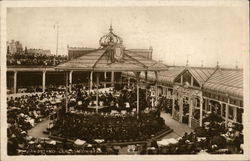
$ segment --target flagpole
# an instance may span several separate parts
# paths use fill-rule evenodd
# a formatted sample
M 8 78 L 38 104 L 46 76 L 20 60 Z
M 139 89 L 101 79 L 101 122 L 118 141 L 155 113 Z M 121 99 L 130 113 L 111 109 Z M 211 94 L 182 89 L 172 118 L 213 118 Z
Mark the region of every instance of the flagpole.
M 59 27 L 58 23 L 55 24 L 56 26 L 57 33 L 56 38 L 56 55 L 55 55 L 53 60 L 53 64 L 56 65 L 55 60 L 55 58 L 58 54 L 58 44 L 59 30 L 58 32 Z

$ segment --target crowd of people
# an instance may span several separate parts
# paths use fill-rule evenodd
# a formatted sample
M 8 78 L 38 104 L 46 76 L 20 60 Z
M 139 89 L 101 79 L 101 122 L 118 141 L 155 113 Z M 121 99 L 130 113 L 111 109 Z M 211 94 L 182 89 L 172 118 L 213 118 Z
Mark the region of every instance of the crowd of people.
M 97 106 L 101 108 L 99 112 L 110 112 L 113 110 L 115 110 L 119 112 L 124 111 L 131 112 L 132 110 L 136 110 L 137 104 L 137 98 L 136 89 L 133 87 L 123 86 L 125 87 L 121 90 L 117 90 L 114 88 L 105 88 L 107 89 L 97 91 L 95 88 L 92 90 L 88 90 L 88 88 L 84 86 L 78 87 L 74 87 L 71 93 L 69 93 L 69 105 L 68 105 L 70 110 L 81 111 L 87 111 Z M 150 100 L 146 100 L 145 95 L 145 91 L 141 90 L 140 89 L 139 94 L 140 98 L 139 99 L 140 110 L 143 110 L 150 105 Z M 97 97 L 98 94 L 98 99 Z
M 52 124 L 50 133 L 72 139 L 80 138 L 91 142 L 95 138 L 101 138 L 110 141 L 128 141 L 141 140 L 147 138 L 152 134 L 161 130 L 166 127 L 163 119 L 161 118 L 157 109 L 151 110 L 145 107 L 141 109 L 140 116 L 138 120 L 136 114 L 136 100 L 134 88 L 124 88 L 123 90 L 117 91 L 111 88 L 99 93 L 99 106 L 103 106 L 106 110 L 98 113 L 94 112 L 89 112 L 92 106 L 96 106 L 96 102 L 97 93 L 95 89 L 91 91 L 84 87 L 80 88 L 73 87 L 72 92 L 68 92 L 68 103 L 67 105 L 69 110 L 66 114 L 66 109 L 65 88 L 54 90 L 52 88 L 43 93 L 29 94 L 25 94 L 19 97 L 7 97 L 7 115 L 8 127 L 7 131 L 8 139 L 8 152 L 10 155 L 18 153 L 18 149 L 26 149 L 25 153 L 41 153 L 38 151 L 30 151 L 30 141 L 33 146 L 36 145 L 41 149 L 43 144 L 37 143 L 38 142 L 33 143 L 35 138 L 31 141 L 27 131 L 43 120 L 47 119 L 54 114 L 57 113 L 56 118 Z M 141 98 L 142 100 L 140 105 L 142 108 L 145 104 L 146 100 Z M 47 151 L 48 153 L 53 152 Z
M 160 95 L 158 99 L 159 99 L 157 104 L 157 108 L 161 109 L 160 110 L 170 114 L 172 114 L 173 101 L 172 99 L 167 97 L 168 96 L 164 96 Z
M 134 87 L 123 86 L 122 90 L 117 90 L 113 88 L 101 89 L 98 93 L 95 89 L 90 91 L 87 87 L 81 86 L 73 86 L 71 92 L 68 92 L 68 99 L 65 98 L 65 88 L 48 88 L 47 92 L 36 94 L 24 95 L 20 97 L 7 97 L 7 117 L 8 127 L 7 131 L 8 139 L 8 155 L 40 155 L 61 154 L 65 155 L 70 154 L 92 154 L 96 155 L 101 154 L 118 154 L 119 150 L 115 149 L 110 143 L 119 142 L 148 141 L 148 144 L 144 144 L 136 145 L 137 153 L 140 154 L 197 154 L 201 152 L 215 154 L 228 153 L 243 153 L 241 146 L 243 144 L 242 125 L 234 123 L 230 123 L 226 125 L 224 120 L 214 113 L 208 114 L 203 120 L 203 126 L 196 129 L 190 134 L 185 133 L 182 137 L 178 138 L 175 143 L 169 143 L 166 145 L 159 145 L 157 140 L 152 139 L 154 134 L 169 128 L 165 125 L 165 121 L 160 116 L 160 111 L 170 112 L 172 107 L 170 100 L 163 96 L 160 96 L 156 107 L 151 107 L 150 99 L 145 97 L 145 91 L 139 91 L 141 96 L 139 117 L 137 117 L 136 104 L 136 91 Z M 46 139 L 36 138 L 28 136 L 28 131 L 41 121 L 57 114 L 48 128 L 48 132 L 53 136 L 58 137 L 65 140 L 58 141 Z M 85 141 L 84 145 L 78 146 L 66 139 L 75 140 L 79 139 Z M 103 140 L 103 145 L 95 142 L 96 139 Z M 95 106 L 103 107 L 97 112 Z
M 37 123 L 41 122 L 44 118 L 48 117 L 50 114 L 55 112 L 59 110 L 59 107 L 63 106 L 63 102 L 61 101 L 57 101 L 56 103 L 56 96 L 55 98 L 56 93 L 50 92 L 49 93 L 35 94 L 28 95 L 24 95 L 20 97 L 8 97 L 7 100 L 7 120 L 8 126 L 7 130 L 8 142 L 8 146 L 10 154 L 15 152 L 19 144 L 21 144 L 25 141 L 24 136 L 27 135 L 28 130 L 34 127 Z
M 49 55 L 33 53 L 17 53 L 12 55 L 8 54 L 7 55 L 7 66 L 50 66 L 57 65 L 61 63 L 66 61 L 67 60 L 67 56 L 57 55 Z
M 62 141 L 55 140 L 48 138 L 36 138 L 29 136 L 25 133 L 23 133 L 19 136 L 22 137 L 22 141 L 19 141 L 19 143 L 13 147 L 13 145 L 8 142 L 8 155 L 117 155 L 119 151 L 116 149 L 111 145 L 103 145 L 98 142 L 94 142 L 90 144 L 89 143 L 85 143 L 81 145 L 77 144 L 74 142 L 66 141 L 68 140 Z
M 164 143 L 164 141 L 159 141 L 153 140 L 146 148 L 143 152 L 143 154 L 200 154 L 204 153 L 215 154 L 242 154 L 243 152 L 242 146 L 243 142 L 243 137 L 242 133 L 243 127 L 238 124 L 229 122 L 228 125 L 225 124 L 222 118 L 213 113 L 210 114 L 208 114 L 204 120 L 205 121 L 202 127 L 197 127 L 194 131 L 190 133 L 186 133 L 181 137 L 178 138 L 171 142 L 166 139 Z M 163 142 L 164 144 L 159 144 Z
M 80 88 L 78 87 L 69 94 L 68 108 L 71 113 L 64 114 L 55 124 L 53 132 L 53 135 L 70 138 L 78 138 L 88 140 L 101 138 L 107 140 L 114 140 L 119 141 L 144 139 L 157 132 L 163 129 L 165 124 L 163 118 L 160 117 L 160 111 L 156 108 L 152 109 L 147 105 L 151 104 L 145 99 L 145 93 L 143 96 L 143 91 L 139 91 L 141 96 L 139 119 L 136 114 L 137 109 L 136 100 L 136 90 L 132 87 L 123 86 L 125 87 L 123 89 L 118 91 L 113 88 L 109 88 L 98 92 L 95 90 L 86 90 L 85 87 Z M 97 110 L 100 113 L 95 113 L 96 107 L 101 108 Z M 67 128 L 70 124 L 71 128 Z
M 52 135 L 60 136 L 61 137 L 70 138 L 74 140 L 79 139 L 85 140 L 90 142 L 94 139 L 103 139 L 106 141 L 118 142 L 127 141 L 127 142 L 132 141 L 144 140 L 148 138 L 153 134 L 157 133 L 165 128 L 165 124 L 163 119 L 155 111 L 151 111 L 148 113 L 141 113 L 138 119 L 134 114 L 127 114 L 123 115 L 121 114 L 95 113 L 81 113 L 83 114 L 77 113 L 69 113 L 63 116 L 63 118 L 59 120 L 54 126 L 52 130 Z

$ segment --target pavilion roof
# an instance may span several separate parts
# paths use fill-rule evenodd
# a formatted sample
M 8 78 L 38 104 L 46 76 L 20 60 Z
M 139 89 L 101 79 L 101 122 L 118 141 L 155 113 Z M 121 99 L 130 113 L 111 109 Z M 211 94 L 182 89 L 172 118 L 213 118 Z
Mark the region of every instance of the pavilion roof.
M 188 71 L 194 78 L 199 84 L 201 86 L 206 82 L 215 71 L 216 70 L 215 68 L 199 67 L 185 67 L 184 70 L 183 70 L 177 75 L 175 79 L 177 79 L 177 77 L 180 77 L 184 73 Z
M 55 67 L 55 69 L 60 70 L 64 70 L 91 71 L 162 71 L 167 70 L 167 66 L 157 61 L 146 58 L 137 54 L 132 51 L 126 50 L 124 50 L 124 55 L 121 61 L 111 61 L 110 50 L 107 48 L 100 48 L 102 49 L 97 49 L 89 52 L 81 56 L 68 61 L 59 65 Z
M 184 70 L 184 67 L 169 67 L 167 71 L 160 71 L 158 77 L 158 82 L 162 84 L 164 84 L 173 85 L 175 77 Z M 155 74 L 154 72 L 148 72 L 147 75 L 147 80 L 152 82 L 155 81 L 156 81 Z M 135 74 L 132 72 L 125 72 L 122 74 L 127 75 L 133 77 L 135 77 Z M 144 72 L 140 73 L 140 79 L 145 79 L 145 73 Z
M 243 70 L 238 69 L 217 69 L 217 70 L 204 84 L 203 88 L 207 90 L 211 90 L 217 92 L 228 94 L 232 96 L 241 97 L 243 97 Z
M 243 97 L 243 70 L 241 69 L 236 69 L 216 68 L 194 67 L 187 68 L 183 67 L 169 67 L 167 71 L 163 71 L 159 72 L 158 81 L 160 83 L 164 84 L 173 85 L 174 83 L 175 78 L 187 70 L 191 73 L 194 78 L 202 85 L 203 85 L 203 90 L 211 91 L 229 95 L 230 96 L 239 97 Z M 148 72 L 148 81 L 152 81 L 151 82 L 155 81 L 155 76 L 154 72 Z M 130 76 L 135 77 L 135 74 L 132 72 L 124 72 L 124 74 Z M 143 71 L 140 75 L 140 79 L 145 79 L 145 74 Z

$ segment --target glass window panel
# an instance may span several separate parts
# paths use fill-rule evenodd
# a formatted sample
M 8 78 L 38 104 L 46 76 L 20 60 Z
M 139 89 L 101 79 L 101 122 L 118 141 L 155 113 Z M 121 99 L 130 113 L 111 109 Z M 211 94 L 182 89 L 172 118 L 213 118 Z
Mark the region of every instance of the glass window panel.
M 242 121 L 243 109 L 241 108 L 237 108 L 237 122 L 242 123 Z
M 183 75 L 183 83 L 188 82 L 191 86 L 191 74 L 190 73 L 186 71 Z
M 221 108 L 222 108 L 220 104 L 221 103 L 217 103 L 217 113 L 220 117 L 221 115 Z
M 175 82 L 180 83 L 181 83 L 181 77 L 178 77 Z
M 203 110 L 205 110 L 206 102 L 205 98 L 204 100 L 203 98 Z
M 222 104 L 222 116 L 225 117 L 226 115 L 226 104 Z
M 234 112 L 234 110 L 232 106 L 229 106 L 229 114 L 228 118 L 232 120 L 233 120 Z
M 192 114 L 195 119 L 198 120 L 200 119 L 200 109 L 194 109 L 193 112 L 193 114 Z
M 200 107 L 200 99 L 198 98 L 196 98 L 196 107 Z
M 209 103 L 208 102 L 207 111 L 211 111 L 211 103 Z
M 199 83 L 194 79 L 193 80 L 193 86 L 198 87 L 200 87 Z
M 240 101 L 240 107 L 243 107 L 243 101 Z

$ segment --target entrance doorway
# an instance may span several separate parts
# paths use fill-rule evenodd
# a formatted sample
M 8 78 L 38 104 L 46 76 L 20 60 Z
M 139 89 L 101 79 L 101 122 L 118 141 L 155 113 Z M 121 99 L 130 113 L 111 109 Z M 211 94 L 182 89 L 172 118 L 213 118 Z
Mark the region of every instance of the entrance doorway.
M 189 122 L 189 116 L 190 102 L 190 98 L 187 96 L 183 96 L 183 112 L 182 119 L 182 123 L 188 124 Z

